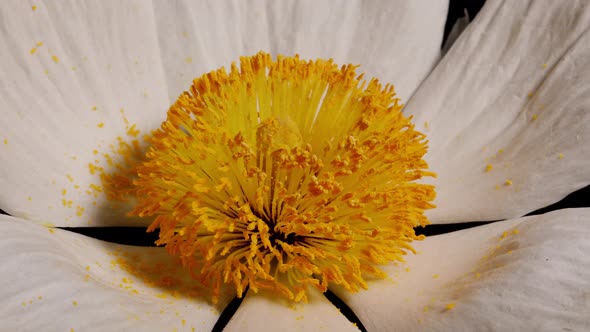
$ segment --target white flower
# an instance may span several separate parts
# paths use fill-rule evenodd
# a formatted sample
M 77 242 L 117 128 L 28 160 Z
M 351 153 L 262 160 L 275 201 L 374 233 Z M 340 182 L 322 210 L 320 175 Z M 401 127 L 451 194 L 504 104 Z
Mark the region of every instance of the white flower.
M 395 84 L 398 95 L 406 104 L 405 111 L 430 140 L 428 163 L 438 175 L 436 209 L 427 211 L 432 224 L 515 218 L 553 202 L 590 183 L 590 36 L 590 5 L 582 1 L 490 1 L 444 57 L 438 59 L 447 5 L 444 1 L 321 1 L 184 2 L 104 1 L 4 2 L 0 9 L 0 207 L 15 217 L 0 216 L 0 299 L 0 329 L 34 331 L 211 330 L 219 314 L 187 276 L 161 248 L 129 247 L 106 243 L 58 229 L 38 226 L 92 226 L 137 225 L 138 221 L 125 218 L 90 188 L 97 180 L 88 167 L 134 125 L 144 134 L 157 127 L 165 119 L 165 111 L 193 78 L 260 50 L 276 54 L 301 54 L 302 58 L 333 58 L 338 64 L 359 63 L 364 73 Z M 414 245 L 419 254 L 408 255 L 406 264 L 385 266 L 391 279 L 370 282 L 369 289 L 355 294 L 333 289 L 356 314 L 369 331 L 536 330 L 582 331 L 590 329 L 590 209 L 574 209 L 506 221 L 427 239 Z M 268 293 L 249 293 L 227 327 L 226 331 L 351 330 L 356 329 L 318 292 L 311 294 L 310 303 L 292 308 Z

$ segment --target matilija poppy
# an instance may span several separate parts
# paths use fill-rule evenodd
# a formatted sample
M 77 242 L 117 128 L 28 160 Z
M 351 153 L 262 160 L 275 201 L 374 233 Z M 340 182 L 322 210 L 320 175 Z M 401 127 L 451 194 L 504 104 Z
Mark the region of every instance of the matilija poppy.
M 357 329 L 319 292 L 328 288 L 346 303 L 369 331 L 528 330 L 584 331 L 590 329 L 590 230 L 588 209 L 568 209 L 532 217 L 518 218 L 590 183 L 590 159 L 586 144 L 590 139 L 590 90 L 585 78 L 590 76 L 590 6 L 583 2 L 548 1 L 490 1 L 442 59 L 439 52 L 447 4 L 442 1 L 244 2 L 8 2 L 0 8 L 1 45 L 0 205 L 14 217 L 1 216 L 0 252 L 2 271 L 0 322 L 3 329 L 65 331 L 172 330 L 211 330 L 224 307 L 235 294 L 252 287 L 224 330 L 353 330 Z M 155 220 L 141 216 L 163 216 L 161 240 L 175 256 L 163 249 L 115 245 L 62 230 L 54 227 L 144 225 Z M 411 226 L 424 223 L 423 210 L 432 224 L 517 218 L 413 242 Z M 237 74 L 196 81 L 191 93 L 175 101 L 194 78 L 252 54 L 267 60 Z M 298 59 L 332 59 L 337 64 L 361 64 L 357 71 L 395 85 L 396 96 L 407 102 L 401 114 L 389 87 L 356 81 L 348 67 L 337 68 L 328 61 L 304 62 Z M 239 213 L 223 227 L 230 233 L 218 232 L 211 206 Z M 254 150 L 231 150 L 238 163 L 225 163 L 218 143 L 224 139 Z M 146 138 L 151 147 L 143 164 L 130 169 L 147 147 L 139 138 L 157 128 L 167 119 L 161 130 Z M 332 177 L 303 176 L 297 167 L 303 165 L 317 171 L 334 167 Z M 260 189 L 250 183 L 218 203 L 221 193 L 238 190 L 239 176 L 262 182 Z M 246 247 L 223 240 L 239 227 L 250 244 Z M 266 198 L 279 198 L 292 219 L 269 218 L 278 203 Z M 190 173 L 195 160 L 227 177 Z M 264 119 L 265 99 L 281 105 L 280 112 Z M 180 196 L 178 183 L 187 180 L 199 195 L 186 191 Z M 340 217 L 351 224 L 338 223 L 331 205 L 350 212 Z M 228 113 L 229 100 L 251 118 Z M 275 181 L 278 174 L 297 179 L 297 183 Z M 311 100 L 320 108 L 311 113 L 302 106 Z M 433 196 L 428 182 L 436 186 L 435 208 L 428 209 Z M 273 262 L 256 248 L 274 251 Z M 437 178 L 428 177 L 422 155 Z M 306 123 L 321 129 L 315 132 L 300 129 Z M 137 200 L 121 201 L 124 194 L 135 194 Z M 235 260 L 240 249 L 252 254 Z M 377 201 L 388 209 L 369 209 Z M 297 119 L 302 109 L 313 117 Z M 383 176 L 392 173 L 399 187 Z M 342 177 L 358 174 L 358 182 Z M 207 288 L 221 279 L 222 287 Z M 260 92 L 270 85 L 271 96 Z M 361 230 L 361 221 L 373 226 Z M 279 227 L 267 228 L 270 219 Z M 192 212 L 195 223 L 185 221 Z

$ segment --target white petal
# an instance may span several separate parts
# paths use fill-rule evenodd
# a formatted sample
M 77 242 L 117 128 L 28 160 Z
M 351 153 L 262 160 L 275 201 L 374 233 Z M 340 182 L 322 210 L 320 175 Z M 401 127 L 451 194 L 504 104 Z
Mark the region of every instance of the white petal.
M 219 315 L 219 310 L 208 302 L 207 292 L 201 289 L 197 285 L 162 248 L 147 248 L 116 245 L 96 240 L 58 229 L 50 229 L 5 216 L 0 216 L 0 259 L 2 270 L 0 277 L 0 300 L 0 318 L 2 330 L 25 331 L 145 331 L 190 331 L 192 327 L 201 330 L 211 330 Z M 221 302 L 220 309 L 229 301 L 225 297 Z
M 431 1 L 427 0 L 411 1 L 400 0 L 364 1 L 316 1 L 312 0 L 296 1 L 198 1 L 186 0 L 171 6 L 166 2 L 155 2 L 155 11 L 158 21 L 158 31 L 169 89 L 170 96 L 177 96 L 190 85 L 192 78 L 237 60 L 239 56 L 255 54 L 261 50 L 273 54 L 293 55 L 297 53 L 307 59 L 332 58 L 339 64 L 361 64 L 360 71 L 395 85 L 399 97 L 405 102 L 438 60 L 448 5 L 446 0 Z
M 165 117 L 169 104 L 155 29 L 154 13 L 150 3 L 142 1 L 114 1 L 35 1 L 33 7 L 25 1 L 4 1 L 0 7 L 0 108 L 2 115 L 0 130 L 0 208 L 14 215 L 43 222 L 51 220 L 57 224 L 67 226 L 120 224 L 121 220 L 111 213 L 102 198 L 89 188 L 89 184 L 101 184 L 97 174 L 91 175 L 88 164 L 98 161 L 109 170 L 103 153 L 107 153 L 117 160 L 111 149 L 119 149 L 117 135 L 126 140 L 131 140 L 126 128 L 136 124 L 142 135 L 157 127 Z
M 293 304 L 269 292 L 263 291 L 257 294 L 250 291 L 224 330 L 228 332 L 236 331 L 286 331 L 359 331 L 356 327 L 351 323 L 316 289 L 310 291 L 309 298 L 309 303 Z
M 419 253 L 407 256 L 407 262 L 398 266 L 390 266 L 386 269 L 391 280 L 377 281 L 369 284 L 369 290 L 354 294 L 336 291 L 357 315 L 369 331 L 493 331 L 587 331 L 590 327 L 590 255 L 590 209 L 572 209 L 557 211 L 543 215 L 511 220 L 428 238 L 415 246 Z M 452 309 L 446 305 L 456 305 Z
M 496 220 L 520 216 L 559 200 L 569 193 L 590 184 L 590 111 L 590 86 L 587 81 L 590 74 L 590 3 L 577 1 L 547 1 L 489 1 L 417 92 L 407 106 L 405 111 L 415 115 L 416 122 L 430 138 L 430 152 L 426 157 L 433 171 L 438 173 L 436 208 L 428 212 L 432 222 L 437 223 L 482 220 Z M 488 164 L 493 168 L 486 172 Z

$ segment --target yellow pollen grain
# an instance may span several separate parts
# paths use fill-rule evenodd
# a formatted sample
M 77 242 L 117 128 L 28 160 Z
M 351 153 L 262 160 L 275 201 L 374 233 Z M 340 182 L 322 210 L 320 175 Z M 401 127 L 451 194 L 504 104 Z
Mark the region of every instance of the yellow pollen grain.
M 54 234 L 55 233 L 55 229 L 53 228 L 47 228 L 50 233 Z
M 93 111 L 97 111 L 97 106 L 94 106 L 90 109 Z
M 515 229 L 511 232 L 516 235 L 520 233 L 521 232 L 517 229 Z
M 542 63 L 542 68 L 545 69 L 549 66 L 547 65 L 549 64 L 545 63 L 543 65 Z
M 104 127 L 104 123 L 102 122 L 98 123 L 96 126 L 99 128 L 103 128 Z
M 527 95 L 527 96 L 529 99 L 533 97 L 534 96 L 534 92 L 529 92 Z
M 32 197 L 30 196 L 28 196 L 27 199 L 28 201 L 32 201 Z
M 477 272 L 475 275 L 476 280 L 477 279 L 481 278 L 481 273 Z
M 77 306 L 78 304 L 78 302 L 76 301 L 72 301 L 72 305 Z
M 431 277 L 434 279 L 438 279 L 439 278 L 439 274 L 435 274 Z
M 54 63 L 58 64 L 59 63 L 59 59 L 56 55 L 52 55 L 51 57 Z
M 425 305 L 423 308 L 423 312 L 428 312 L 430 308 L 428 307 L 430 306 Z
M 457 305 L 454 303 L 448 303 L 445 307 L 446 310 L 449 311 L 447 310 L 451 310 Z
M 410 242 L 425 238 L 415 234 L 412 228 L 429 224 L 423 210 L 433 208 L 434 187 L 419 182 L 422 177 L 434 177 L 424 159 L 428 141 L 403 114 L 401 101 L 395 97 L 394 87 L 358 74 L 354 65 L 337 66 L 332 60 L 303 60 L 298 57 L 272 57 L 264 52 L 254 56 L 242 57 L 227 70 L 222 68 L 197 78 L 169 109 L 164 123 L 147 137 L 150 149 L 143 151 L 138 142 L 117 138 L 119 145 L 110 145 L 111 153 L 103 155 L 105 163 L 115 169 L 112 173 L 100 172 L 103 190 L 110 202 L 129 202 L 134 204 L 129 216 L 153 219 L 148 231 L 159 230 L 158 245 L 166 246 L 168 252 L 181 258 L 182 265 L 195 273 L 194 278 L 212 292 L 212 302 L 218 302 L 223 288 L 230 286 L 239 298 L 247 288 L 269 290 L 294 302 L 306 302 L 309 287 L 324 292 L 332 285 L 340 285 L 352 293 L 368 288 L 367 278 L 387 278 L 379 266 L 404 260 L 405 253 L 415 253 Z M 137 136 L 128 120 L 120 109 L 130 138 Z M 166 293 L 155 296 L 165 299 Z
M 187 57 L 186 59 L 185 57 L 185 62 L 188 63 L 192 63 L 192 57 Z
M 533 114 L 531 119 L 532 121 L 536 121 L 538 119 L 538 115 L 537 114 Z
M 6 145 L 8 145 L 8 139 L 6 138 L 4 138 L 3 143 Z
M 82 216 L 85 210 L 85 208 L 79 205 L 77 205 L 76 208 L 76 215 L 78 216 Z
M 36 53 L 37 52 L 37 48 L 35 47 L 34 47 L 30 49 L 30 54 L 32 55 Z
M 184 319 L 183 320 L 182 318 L 181 323 L 183 326 L 186 324 L 186 320 Z
M 127 131 L 127 135 L 131 137 L 136 137 L 140 134 L 140 130 L 137 129 L 135 124 L 134 124 L 128 128 Z
M 487 164 L 485 170 L 486 173 L 491 171 L 493 169 L 493 165 L 491 164 Z
M 36 11 L 38 7 L 36 5 L 32 5 L 31 7 L 32 11 Z
M 560 160 L 564 158 L 564 157 L 563 153 L 559 153 L 558 155 L 558 159 L 560 159 Z
M 513 184 L 512 180 L 508 179 L 506 179 L 504 183 L 505 186 L 511 186 Z

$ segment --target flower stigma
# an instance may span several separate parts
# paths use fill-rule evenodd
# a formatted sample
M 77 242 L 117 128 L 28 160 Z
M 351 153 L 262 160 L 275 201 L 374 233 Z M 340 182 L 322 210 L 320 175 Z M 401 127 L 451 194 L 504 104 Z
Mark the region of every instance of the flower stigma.
M 160 230 L 157 245 L 165 245 L 168 252 L 178 257 L 194 278 L 213 290 L 212 302 L 217 302 L 222 288 L 229 284 L 240 298 L 248 287 L 251 291 L 270 290 L 295 302 L 306 301 L 309 288 L 314 287 L 324 293 L 332 285 L 338 285 L 352 292 L 367 288 L 369 279 L 387 277 L 378 265 L 404 260 L 402 256 L 414 251 L 410 242 L 424 238 L 414 233 L 414 227 L 429 224 L 423 211 L 433 207 L 434 186 L 415 182 L 425 176 L 434 176 L 423 158 L 427 149 L 427 140 L 401 112 L 402 107 L 392 85 L 383 85 L 376 79 L 367 80 L 354 72 L 358 66 L 346 65 L 339 67 L 331 60 L 304 61 L 298 57 L 277 56 L 276 60 L 262 52 L 232 64 L 229 73 L 223 67 L 197 78 L 169 109 L 166 120 L 149 138 L 149 147 L 143 160 L 134 167 L 132 183 L 128 174 L 105 178 L 132 184 L 132 189 L 122 185 L 125 194 L 132 194 L 134 203 L 130 216 L 155 218 L 148 231 Z M 117 184 L 110 183 L 116 197 Z

